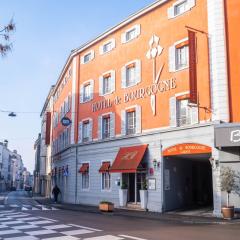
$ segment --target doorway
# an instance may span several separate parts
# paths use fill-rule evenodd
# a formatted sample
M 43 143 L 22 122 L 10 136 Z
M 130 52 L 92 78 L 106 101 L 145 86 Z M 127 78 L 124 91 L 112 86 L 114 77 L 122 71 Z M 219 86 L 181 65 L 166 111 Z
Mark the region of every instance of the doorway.
M 206 208 L 213 208 L 213 195 L 212 172 L 212 168 L 210 163 L 208 159 L 210 158 L 211 154 L 197 154 L 193 155 L 180 155 L 176 156 L 164 157 L 164 211 L 180 210 L 184 210 Z
M 124 173 L 122 176 L 122 181 L 126 182 L 128 187 L 128 202 L 131 203 L 140 203 L 140 191 L 143 185 L 145 180 L 146 180 L 146 173 L 144 172 L 138 172 L 136 173 Z

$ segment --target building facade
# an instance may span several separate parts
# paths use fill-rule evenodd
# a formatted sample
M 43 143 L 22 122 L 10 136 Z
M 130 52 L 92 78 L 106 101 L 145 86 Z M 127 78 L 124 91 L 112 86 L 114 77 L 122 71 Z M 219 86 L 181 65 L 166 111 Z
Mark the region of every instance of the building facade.
M 222 157 L 221 150 L 215 143 L 216 125 L 240 121 L 239 110 L 237 106 L 237 89 L 240 84 L 236 74 L 239 69 L 237 67 L 229 68 L 236 57 L 236 52 L 229 41 L 237 43 L 232 22 L 236 23 L 235 14 L 231 14 L 231 7 L 239 12 L 240 6 L 234 1 L 218 0 L 161 0 L 154 3 L 131 16 L 116 26 L 103 33 L 96 38 L 71 52 L 52 93 L 53 107 L 49 111 L 52 117 L 51 121 L 52 175 L 52 184 L 58 184 L 61 190 L 61 200 L 65 202 L 96 205 L 103 200 L 109 200 L 119 207 L 119 190 L 123 184 L 128 186 L 128 207 L 139 207 L 140 191 L 147 182 L 148 188 L 147 210 L 161 212 L 196 206 L 209 206 L 216 216 L 220 216 L 224 200 L 220 185 L 220 172 Z M 239 198 L 234 198 L 235 207 L 240 207 Z M 239 159 L 239 150 L 234 153 Z M 239 54 L 237 59 L 239 64 Z

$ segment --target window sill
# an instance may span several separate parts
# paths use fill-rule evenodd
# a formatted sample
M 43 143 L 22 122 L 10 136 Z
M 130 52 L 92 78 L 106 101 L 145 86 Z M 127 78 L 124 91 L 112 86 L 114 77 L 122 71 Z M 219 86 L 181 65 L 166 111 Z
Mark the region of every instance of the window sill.
M 113 93 L 115 91 L 111 91 L 100 95 L 99 93 L 99 96 L 107 96 Z
M 185 66 L 187 67 L 183 67 L 175 70 L 174 72 L 179 72 L 185 70 L 189 68 L 189 66 Z

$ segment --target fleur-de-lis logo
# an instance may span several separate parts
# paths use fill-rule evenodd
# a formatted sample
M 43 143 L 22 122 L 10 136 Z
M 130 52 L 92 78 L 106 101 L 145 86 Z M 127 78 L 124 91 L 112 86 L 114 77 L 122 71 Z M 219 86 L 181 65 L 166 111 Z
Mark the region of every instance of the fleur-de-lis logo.
M 149 43 L 150 48 L 147 53 L 146 56 L 149 59 L 153 59 L 157 57 L 158 56 L 160 56 L 163 50 L 164 49 L 160 46 L 159 41 L 160 43 L 160 38 L 155 35 L 153 35 L 150 40 Z
M 149 41 L 149 47 L 150 47 L 146 54 L 146 56 L 150 61 L 152 58 L 153 62 L 153 84 L 157 84 L 159 82 L 160 78 L 164 65 L 164 64 L 162 65 L 157 74 L 156 73 L 156 60 L 157 56 L 160 56 L 163 51 L 163 47 L 161 47 L 160 43 L 160 39 L 158 36 L 154 35 L 153 35 Z M 156 113 L 156 96 L 152 94 L 151 97 L 150 101 L 152 112 L 155 117 Z

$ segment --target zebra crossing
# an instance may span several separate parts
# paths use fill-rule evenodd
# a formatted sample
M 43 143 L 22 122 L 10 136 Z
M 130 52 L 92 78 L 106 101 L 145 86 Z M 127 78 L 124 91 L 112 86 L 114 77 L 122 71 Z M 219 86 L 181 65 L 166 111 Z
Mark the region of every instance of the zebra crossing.
M 8 208 L 6 209 L 15 209 L 23 211 L 34 211 L 39 210 L 37 211 L 41 210 L 43 211 L 50 210 L 58 210 L 60 209 L 51 206 L 38 204 L 33 205 L 27 204 L 0 204 L 0 210 Z
M 128 240 L 132 239 L 137 240 L 145 240 L 147 239 L 138 238 L 133 236 L 123 235 L 114 235 L 107 233 L 100 229 L 75 224 L 67 223 L 63 223 L 58 220 L 53 219 L 40 216 L 34 215 L 30 212 L 21 211 L 17 211 L 15 208 L 10 210 L 0 210 L 0 239 L 11 240 L 36 240 L 40 239 L 49 240 L 107 240 Z

